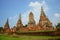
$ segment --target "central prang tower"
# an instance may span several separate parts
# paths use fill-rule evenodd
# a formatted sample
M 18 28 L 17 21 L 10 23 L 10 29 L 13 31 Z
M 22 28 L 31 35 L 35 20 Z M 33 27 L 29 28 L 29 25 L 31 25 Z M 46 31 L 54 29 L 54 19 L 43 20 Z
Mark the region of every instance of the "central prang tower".
M 47 27 L 51 28 L 52 26 L 52 24 L 49 20 L 45 14 L 44 10 L 43 12 L 43 7 L 41 7 L 41 14 L 39 22 L 39 26 L 44 28 Z

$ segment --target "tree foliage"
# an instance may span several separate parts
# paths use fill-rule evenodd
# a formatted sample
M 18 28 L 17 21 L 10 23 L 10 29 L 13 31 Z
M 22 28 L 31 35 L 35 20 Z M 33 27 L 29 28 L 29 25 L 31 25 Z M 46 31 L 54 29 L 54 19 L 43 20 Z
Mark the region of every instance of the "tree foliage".
M 0 27 L 0 30 L 4 29 L 2 28 L 4 27 Z
M 59 28 L 60 28 L 60 23 L 58 23 L 56 27 Z
M 2 29 L 3 31 L 3 27 L 0 27 L 0 33 L 1 31 Z

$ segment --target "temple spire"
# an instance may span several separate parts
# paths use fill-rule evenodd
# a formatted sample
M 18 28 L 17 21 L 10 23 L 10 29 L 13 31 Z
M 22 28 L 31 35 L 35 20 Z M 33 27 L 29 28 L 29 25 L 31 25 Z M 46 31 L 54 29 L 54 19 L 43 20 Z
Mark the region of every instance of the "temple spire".
M 29 18 L 28 27 L 34 27 L 35 26 L 35 22 L 33 13 L 31 12 L 30 11 Z
M 41 6 L 41 16 L 45 16 L 46 17 L 45 13 L 43 9 L 43 6 Z
M 45 14 L 45 13 L 42 6 L 41 7 L 41 17 L 40 15 L 39 25 L 43 27 L 50 26 L 52 26 L 51 23 Z M 48 24 L 49 24 L 49 25 L 48 26 Z
M 19 19 L 21 19 L 21 14 L 19 14 Z
M 41 6 L 41 11 L 43 11 L 43 6 Z
M 8 23 L 8 17 L 6 23 L 7 25 Z
M 19 28 L 23 26 L 22 24 L 21 15 L 20 13 L 19 16 L 17 23 L 17 27 Z
M 41 6 L 41 12 L 40 21 L 46 20 L 47 18 L 43 9 L 43 6 Z
M 8 17 L 7 20 L 4 26 L 4 29 L 9 29 L 9 26 Z

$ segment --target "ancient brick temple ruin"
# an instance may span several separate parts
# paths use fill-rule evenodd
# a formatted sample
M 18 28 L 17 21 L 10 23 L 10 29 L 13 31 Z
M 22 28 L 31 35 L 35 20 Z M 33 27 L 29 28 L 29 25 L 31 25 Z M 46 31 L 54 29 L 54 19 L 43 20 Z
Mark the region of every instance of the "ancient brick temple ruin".
M 33 12 L 30 12 L 29 16 L 29 20 L 27 25 L 25 26 L 23 26 L 21 18 L 21 13 L 19 16 L 18 20 L 16 24 L 17 25 L 12 28 L 9 27 L 9 23 L 7 18 L 7 21 L 4 26 L 3 31 L 4 32 L 23 32 L 34 31 L 47 30 L 54 30 L 54 28 L 52 24 L 45 14 L 45 13 L 43 9 L 43 7 L 41 7 L 41 13 L 39 21 L 39 23 L 37 25 L 34 19 L 34 18 Z

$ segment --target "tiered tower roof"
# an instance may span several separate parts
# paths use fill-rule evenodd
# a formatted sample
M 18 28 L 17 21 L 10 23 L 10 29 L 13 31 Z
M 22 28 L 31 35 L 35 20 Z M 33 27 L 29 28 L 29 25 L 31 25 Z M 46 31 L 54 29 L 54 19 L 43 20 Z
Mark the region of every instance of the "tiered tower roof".
M 8 18 L 4 26 L 4 29 L 9 29 L 9 25 Z
M 24 26 L 22 24 L 21 15 L 20 13 L 17 23 L 17 25 L 16 26 L 20 28 L 20 27 Z
M 45 14 L 44 9 L 43 11 L 43 7 L 41 7 L 41 14 L 39 22 L 39 25 L 44 27 L 44 24 L 46 26 L 52 26 L 51 23 Z M 50 25 L 48 25 L 48 24 L 49 24 Z
M 32 12 L 30 12 L 29 16 L 29 20 L 28 25 L 32 26 L 33 25 L 34 27 L 35 23 L 34 16 Z

